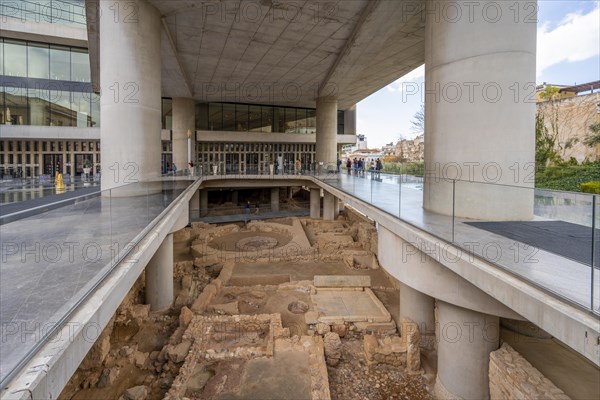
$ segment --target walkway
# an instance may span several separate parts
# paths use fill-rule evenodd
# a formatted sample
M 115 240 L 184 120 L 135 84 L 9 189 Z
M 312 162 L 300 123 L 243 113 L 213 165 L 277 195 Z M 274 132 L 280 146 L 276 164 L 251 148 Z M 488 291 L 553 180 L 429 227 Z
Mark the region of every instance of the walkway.
M 466 252 L 475 254 L 562 298 L 579 305 L 588 310 L 592 310 L 592 281 L 594 297 L 593 306 L 596 313 L 600 312 L 600 271 L 598 271 L 600 260 L 596 259 L 594 269 L 590 266 L 490 232 L 464 223 L 476 221 L 433 213 L 423 209 L 423 184 L 420 178 L 382 174 L 377 179 L 368 173 L 363 176 L 340 174 L 336 180 L 328 179 L 325 183 L 407 222 L 465 250 Z M 548 191 L 536 189 L 534 193 L 534 220 L 554 220 L 565 221 L 592 227 L 592 196 L 587 194 Z M 516 191 L 516 195 L 533 195 L 532 190 L 523 188 Z M 600 231 L 597 227 L 595 239 L 596 249 L 600 248 Z M 461 189 L 471 183 L 461 182 Z M 600 217 L 600 208 L 597 208 L 596 218 Z M 600 218 L 594 225 L 600 227 Z M 593 251 L 590 246 L 589 255 Z M 430 251 L 435 249 L 424 249 Z
M 58 324 L 117 263 L 128 250 L 135 245 L 144 232 L 158 220 L 160 215 L 193 181 L 171 179 L 147 184 L 134 184 L 106 191 L 90 199 L 1 225 L 0 230 L 2 254 L 0 269 L 0 321 L 1 327 L 0 356 L 0 381 L 39 343 L 52 327 Z M 136 190 L 137 197 L 120 197 L 125 190 Z

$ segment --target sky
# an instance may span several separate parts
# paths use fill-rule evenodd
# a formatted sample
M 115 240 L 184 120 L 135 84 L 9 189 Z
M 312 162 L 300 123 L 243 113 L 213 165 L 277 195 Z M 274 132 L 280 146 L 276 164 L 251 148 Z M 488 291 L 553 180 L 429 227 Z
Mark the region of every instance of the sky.
M 600 0 L 538 0 L 536 84 L 548 83 L 568 85 L 600 80 Z M 407 83 L 421 85 L 424 80 L 424 65 L 397 80 L 357 104 L 357 133 L 366 135 L 369 148 L 380 147 L 387 143 L 395 142 L 400 138 L 412 138 L 418 134 L 411 130 L 411 121 L 415 113 L 420 109 L 421 95 L 408 96 L 401 90 Z

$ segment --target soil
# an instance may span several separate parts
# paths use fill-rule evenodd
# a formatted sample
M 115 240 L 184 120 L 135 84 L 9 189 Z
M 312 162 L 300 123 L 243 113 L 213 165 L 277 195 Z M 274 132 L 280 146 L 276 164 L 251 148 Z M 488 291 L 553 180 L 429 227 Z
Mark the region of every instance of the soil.
M 412 376 L 408 375 L 404 369 L 384 364 L 380 364 L 369 366 L 366 361 L 363 348 L 363 339 L 361 334 L 349 332 L 342 340 L 342 357 L 340 363 L 335 367 L 327 366 L 329 378 L 330 390 L 332 400 L 381 400 L 402 399 L 409 400 L 434 399 L 428 390 L 424 379 L 420 375 Z

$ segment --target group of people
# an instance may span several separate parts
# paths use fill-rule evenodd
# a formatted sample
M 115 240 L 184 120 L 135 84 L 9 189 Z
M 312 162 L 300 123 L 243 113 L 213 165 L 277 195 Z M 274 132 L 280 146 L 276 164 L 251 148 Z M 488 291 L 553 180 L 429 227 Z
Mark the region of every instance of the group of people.
M 347 173 L 350 174 L 354 173 L 355 175 L 364 176 L 366 170 L 379 176 L 383 168 L 382 161 L 378 158 L 375 160 L 368 161 L 363 158 L 356 158 L 356 156 L 353 160 L 349 159 L 346 162 Z

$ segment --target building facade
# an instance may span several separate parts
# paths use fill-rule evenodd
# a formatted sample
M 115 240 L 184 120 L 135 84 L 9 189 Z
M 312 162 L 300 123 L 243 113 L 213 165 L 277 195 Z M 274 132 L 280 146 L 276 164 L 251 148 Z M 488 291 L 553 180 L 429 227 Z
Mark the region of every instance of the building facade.
M 75 177 L 82 174 L 84 164 L 92 163 L 92 176 L 98 178 L 101 172 L 100 115 L 100 95 L 117 99 L 120 88 L 126 98 L 129 89 L 108 85 L 101 89 L 98 82 L 93 82 L 89 51 L 87 16 L 88 8 L 84 0 L 55 1 L 49 2 L 3 2 L 0 8 L 1 27 L 0 36 L 0 176 L 4 179 L 37 177 L 43 175 L 51 177 L 60 172 L 66 176 Z M 300 160 L 305 171 L 314 168 L 316 161 L 316 108 L 292 107 L 288 105 L 193 101 L 195 126 L 188 127 L 192 132 L 192 162 L 212 170 L 215 165 L 223 172 L 243 172 L 267 168 L 273 163 L 283 170 L 292 168 L 296 160 Z M 165 96 L 162 100 L 161 160 L 161 173 L 167 173 L 173 168 L 173 99 Z M 356 111 L 354 107 L 337 111 L 338 152 L 341 145 L 355 142 Z M 180 171 L 186 165 L 178 165 Z

